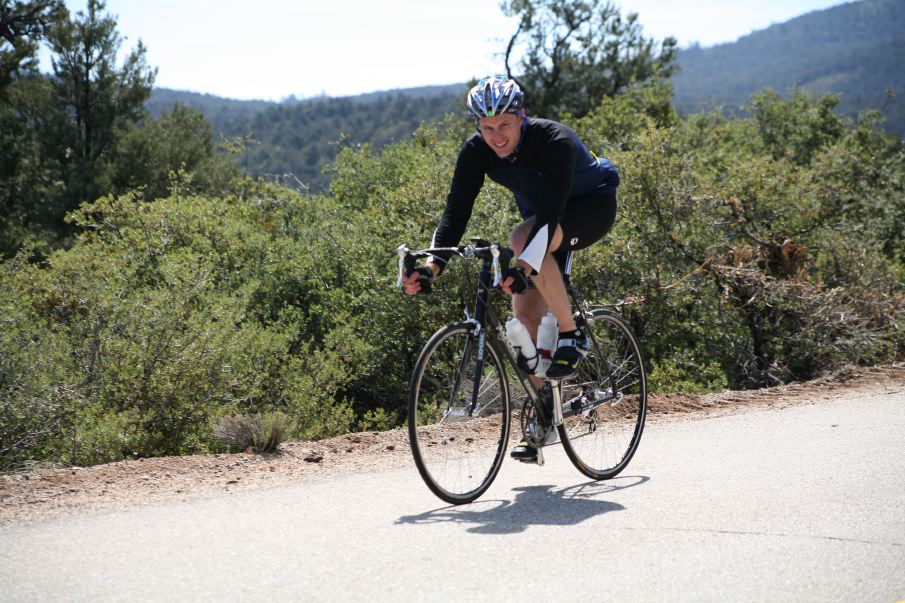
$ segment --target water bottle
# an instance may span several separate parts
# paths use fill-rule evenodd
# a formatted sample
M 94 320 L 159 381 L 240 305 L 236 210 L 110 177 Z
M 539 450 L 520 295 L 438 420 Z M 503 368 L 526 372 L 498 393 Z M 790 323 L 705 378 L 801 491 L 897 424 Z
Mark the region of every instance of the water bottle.
M 523 367 L 530 373 L 534 373 L 537 367 L 538 359 L 537 350 L 525 325 L 518 318 L 512 317 L 505 325 L 508 340 L 513 350 L 519 358 L 524 363 Z
M 552 362 L 552 355 L 558 340 L 558 327 L 556 319 L 550 311 L 542 318 L 538 329 L 537 344 L 537 349 L 539 358 L 538 369 L 534 373 L 541 377 L 545 377 L 547 370 Z

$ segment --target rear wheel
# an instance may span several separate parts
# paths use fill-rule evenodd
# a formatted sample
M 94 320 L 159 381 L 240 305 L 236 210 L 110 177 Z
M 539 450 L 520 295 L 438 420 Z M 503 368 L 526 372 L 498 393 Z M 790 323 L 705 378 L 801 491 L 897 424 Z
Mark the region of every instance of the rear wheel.
M 585 475 L 598 480 L 615 477 L 626 467 L 637 449 L 644 426 L 647 404 L 646 371 L 641 349 L 633 333 L 620 315 L 599 308 L 589 313 L 587 326 L 592 335 L 592 347 L 579 369 L 578 375 L 562 382 L 562 397 L 565 412 L 573 404 L 583 404 L 585 410 L 565 419 L 559 430 L 563 447 L 573 464 Z
M 428 487 L 441 499 L 453 504 L 461 504 L 473 501 L 489 487 L 496 476 L 503 460 L 509 432 L 509 389 L 499 355 L 489 343 L 485 345 L 482 366 L 478 373 L 478 340 L 473 323 L 461 323 L 448 326 L 435 333 L 425 346 L 416 363 L 409 390 L 408 423 L 411 449 L 417 468 Z

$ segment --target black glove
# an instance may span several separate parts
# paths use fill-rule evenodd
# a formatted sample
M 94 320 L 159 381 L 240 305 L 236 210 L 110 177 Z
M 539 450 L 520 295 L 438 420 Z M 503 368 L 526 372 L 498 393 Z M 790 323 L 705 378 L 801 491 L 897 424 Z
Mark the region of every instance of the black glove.
M 513 277 L 513 281 L 510 286 L 510 290 L 515 294 L 522 294 L 527 289 L 528 284 L 524 269 L 520 267 L 516 267 L 514 268 L 507 268 L 502 271 L 501 276 L 501 280 L 504 280 L 509 277 Z
M 432 270 L 426 266 L 422 266 L 414 269 L 406 271 L 406 276 L 411 276 L 414 272 L 419 275 L 417 279 L 420 286 L 419 294 L 427 294 L 432 292 L 432 284 L 434 280 L 434 275 Z

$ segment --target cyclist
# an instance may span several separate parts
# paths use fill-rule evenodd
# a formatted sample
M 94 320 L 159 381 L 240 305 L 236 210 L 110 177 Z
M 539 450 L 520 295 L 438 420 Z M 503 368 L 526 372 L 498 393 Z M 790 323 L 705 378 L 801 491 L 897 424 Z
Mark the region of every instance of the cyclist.
M 477 132 L 466 140 L 459 152 L 445 209 L 433 237 L 432 247 L 457 246 L 465 231 L 475 201 L 486 176 L 512 191 L 523 222 L 515 227 L 510 234 L 510 243 L 516 255 L 515 265 L 504 272 L 500 288 L 513 299 L 513 313 L 528 329 L 535 341 L 540 318 L 550 309 L 558 321 L 559 338 L 547 376 L 556 380 L 573 375 L 589 349 L 587 336 L 576 327 L 562 276 L 566 255 L 570 251 L 584 248 L 601 239 L 615 222 L 618 173 L 610 161 L 595 156 L 568 126 L 551 120 L 526 117 L 524 94 L 514 80 L 496 76 L 480 80 L 467 94 L 466 106 L 476 121 Z M 404 291 L 412 296 L 428 286 L 442 271 L 450 256 L 438 254 L 403 278 Z M 512 452 L 512 456 L 524 460 L 535 459 L 538 453 L 523 440 Z M 532 377 L 534 384 L 539 387 L 541 380 Z

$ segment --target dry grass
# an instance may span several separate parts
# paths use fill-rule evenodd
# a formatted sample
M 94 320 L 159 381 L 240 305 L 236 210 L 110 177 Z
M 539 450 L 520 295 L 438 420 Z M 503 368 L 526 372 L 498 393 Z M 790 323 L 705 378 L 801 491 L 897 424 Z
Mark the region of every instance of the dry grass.
M 275 412 L 264 414 L 260 413 L 249 415 L 234 415 L 219 419 L 213 426 L 213 430 L 215 438 L 230 449 L 242 451 L 251 450 L 259 453 L 276 451 L 279 445 L 285 440 L 288 423 L 286 416 L 280 413 Z

